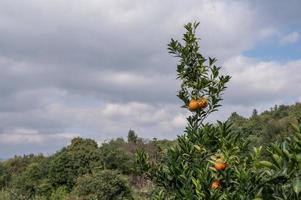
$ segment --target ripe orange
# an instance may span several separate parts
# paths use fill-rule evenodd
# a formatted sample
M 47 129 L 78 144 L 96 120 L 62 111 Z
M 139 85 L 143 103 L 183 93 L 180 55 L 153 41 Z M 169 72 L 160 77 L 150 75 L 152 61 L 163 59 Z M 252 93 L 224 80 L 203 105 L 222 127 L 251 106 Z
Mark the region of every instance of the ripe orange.
M 203 109 L 207 107 L 208 105 L 208 99 L 204 97 L 203 97 L 199 99 L 198 100 L 199 108 L 202 108 Z
M 221 186 L 221 182 L 219 180 L 215 180 L 211 185 L 211 189 L 217 189 Z
M 199 108 L 199 104 L 197 100 L 191 100 L 189 103 L 188 107 L 190 111 L 195 111 Z
M 214 164 L 214 168 L 219 171 L 220 171 L 224 170 L 227 166 L 227 164 L 221 162 L 217 162 Z

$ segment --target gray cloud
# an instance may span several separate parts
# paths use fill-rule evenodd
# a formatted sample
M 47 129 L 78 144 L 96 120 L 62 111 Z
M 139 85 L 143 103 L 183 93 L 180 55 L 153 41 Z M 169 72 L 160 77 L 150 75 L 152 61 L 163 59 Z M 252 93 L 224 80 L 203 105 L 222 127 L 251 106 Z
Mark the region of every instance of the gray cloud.
M 260 0 L 256 0 L 254 1 L 250 1 L 257 14 L 260 19 L 262 19 L 261 23 L 268 23 L 276 27 L 281 27 L 285 26 L 289 29 L 288 27 L 298 28 L 300 27 L 301 19 L 301 14 L 299 10 L 301 3 L 299 0 L 291 0 L 287 1 L 275 0 L 266 0 L 262 1 Z

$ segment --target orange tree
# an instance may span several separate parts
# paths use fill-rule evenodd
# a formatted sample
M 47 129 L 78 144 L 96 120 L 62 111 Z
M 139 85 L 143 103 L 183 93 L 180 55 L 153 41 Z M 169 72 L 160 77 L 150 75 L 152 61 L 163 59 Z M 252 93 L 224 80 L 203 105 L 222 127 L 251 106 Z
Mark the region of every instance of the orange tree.
M 274 144 L 269 150 L 271 155 L 269 160 L 261 160 L 261 148 L 256 148 L 251 152 L 247 151 L 248 142 L 246 133 L 235 131 L 228 122 L 218 122 L 213 124 L 203 122 L 209 114 L 217 110 L 222 99 L 221 95 L 226 90 L 226 84 L 230 81 L 230 76 L 220 74 L 221 67 L 216 66 L 216 58 L 205 58 L 199 51 L 199 40 L 196 36 L 197 23 L 189 23 L 184 26 L 186 30 L 182 42 L 172 39 L 168 46 L 169 53 L 180 59 L 177 68 L 178 77 L 181 81 L 181 87 L 177 95 L 183 102 L 183 107 L 190 110 L 191 114 L 187 119 L 188 123 L 183 135 L 179 136 L 176 145 L 168 149 L 164 159 L 156 163 L 152 163 L 147 174 L 151 174 L 151 177 L 159 189 L 153 195 L 152 199 L 185 199 L 189 200 L 208 199 L 239 199 L 243 200 L 254 199 L 298 199 L 301 188 L 300 176 L 301 158 L 301 134 L 291 139 L 280 145 Z M 301 130 L 295 127 L 295 132 Z

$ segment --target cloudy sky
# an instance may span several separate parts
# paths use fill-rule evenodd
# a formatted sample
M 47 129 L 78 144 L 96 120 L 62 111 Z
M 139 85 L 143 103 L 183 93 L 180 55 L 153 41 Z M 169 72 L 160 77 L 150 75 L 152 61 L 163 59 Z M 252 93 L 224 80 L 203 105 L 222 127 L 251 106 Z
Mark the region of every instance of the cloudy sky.
M 185 125 L 186 110 L 180 108 L 181 102 L 175 97 L 178 86 L 175 72 L 177 60 L 167 53 L 166 46 L 171 37 L 180 39 L 183 32 L 183 25 L 190 21 L 200 21 L 198 33 L 201 38 L 201 49 L 204 55 L 217 57 L 224 72 L 231 75 L 232 79 L 224 99 L 224 107 L 210 119 L 226 119 L 230 113 L 235 111 L 248 117 L 254 107 L 261 111 L 271 107 L 275 104 L 291 104 L 301 100 L 301 1 L 297 0 L 284 1 L 280 0 L 188 0 L 184 1 L 166 0 L 88 0 L 28 0 L 24 1 L 12 0 L 0 0 L 0 158 L 7 158 L 15 154 L 40 153 L 50 154 L 69 143 L 71 138 L 77 136 L 93 138 L 99 142 L 118 137 L 125 137 L 129 129 L 133 129 L 143 138 L 175 138 L 182 130 Z

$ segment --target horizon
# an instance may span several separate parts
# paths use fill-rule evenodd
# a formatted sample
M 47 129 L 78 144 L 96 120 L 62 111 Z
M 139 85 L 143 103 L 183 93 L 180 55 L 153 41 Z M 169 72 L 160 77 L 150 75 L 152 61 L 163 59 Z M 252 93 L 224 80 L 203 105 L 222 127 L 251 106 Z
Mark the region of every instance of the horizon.
M 0 162 L 3 161 L 5 161 L 15 157 L 15 156 L 20 157 L 22 157 L 32 155 L 36 155 L 34 156 L 41 155 L 48 157 L 53 155 L 56 153 L 61 151 L 62 149 L 63 148 L 71 144 L 72 139 L 79 137 L 78 135 L 77 137 L 71 138 L 66 145 L 61 147 L 53 152 L 48 152 L 44 153 L 40 152 L 15 155 L 13 155 L 9 157 L 0 157 Z M 127 135 L 125 135 L 121 137 L 111 138 L 107 139 L 103 141 L 96 141 L 98 145 L 98 147 L 101 147 L 102 144 L 110 142 L 111 140 L 122 139 L 126 142 L 127 142 Z M 269 112 L 277 106 L 293 106 L 297 104 L 300 104 L 301 102 L 295 102 L 295 103 L 288 105 L 275 105 L 266 110 L 256 113 L 259 115 L 263 114 L 265 112 Z M 155 138 L 148 138 L 140 137 L 139 133 L 132 129 L 129 129 L 135 131 L 139 139 L 145 140 L 148 142 L 152 141 Z M 243 116 L 238 113 L 234 111 L 230 114 L 236 113 L 240 116 L 246 118 L 244 119 L 249 119 L 253 116 L 252 115 L 251 113 L 249 116 Z M 162 138 L 158 140 L 169 140 L 169 141 L 178 139 L 177 138 L 177 137 L 173 138 L 169 138 L 171 139 L 166 138 Z M 92 138 L 85 137 L 81 137 L 80 138 L 86 139 L 90 139 Z M 216 124 L 217 121 L 213 122 L 210 123 Z M 257 109 L 255 108 L 251 111 L 256 110 L 257 112 Z M 229 115 L 228 119 L 231 115 Z

